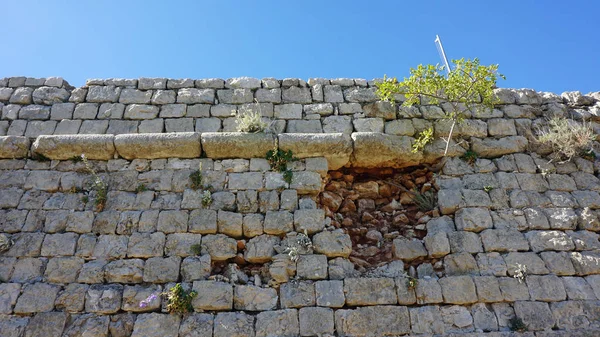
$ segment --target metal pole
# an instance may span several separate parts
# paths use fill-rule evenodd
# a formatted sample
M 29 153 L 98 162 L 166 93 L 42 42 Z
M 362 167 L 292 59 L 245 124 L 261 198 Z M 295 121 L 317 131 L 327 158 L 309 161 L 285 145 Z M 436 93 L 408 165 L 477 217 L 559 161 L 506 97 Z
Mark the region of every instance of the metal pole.
M 450 67 L 442 45 L 441 39 L 440 39 L 439 35 L 436 35 L 435 43 L 441 58 L 444 63 L 448 74 L 450 73 L 451 69 Z

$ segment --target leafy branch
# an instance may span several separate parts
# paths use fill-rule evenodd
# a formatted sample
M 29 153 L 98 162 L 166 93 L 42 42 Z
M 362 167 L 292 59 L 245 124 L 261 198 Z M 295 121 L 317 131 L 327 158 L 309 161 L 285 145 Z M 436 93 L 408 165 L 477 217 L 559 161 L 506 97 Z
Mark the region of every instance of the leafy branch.
M 389 78 L 385 76 L 383 82 L 377 83 L 377 94 L 380 99 L 395 104 L 397 95 L 404 95 L 405 99 L 402 105 L 409 106 L 422 103 L 425 101 L 430 104 L 449 103 L 453 109 L 445 112 L 445 117 L 452 122 L 448 136 L 445 140 L 446 144 L 444 155 L 447 155 L 450 143 L 456 124 L 462 122 L 467 111 L 475 114 L 484 109 L 492 109 L 498 100 L 493 91 L 498 78 L 505 79 L 504 75 L 498 73 L 498 65 L 482 66 L 477 58 L 472 59 L 463 59 L 452 60 L 453 65 L 446 76 L 445 65 L 420 65 L 416 68 L 411 68 L 409 77 L 400 82 L 395 78 Z

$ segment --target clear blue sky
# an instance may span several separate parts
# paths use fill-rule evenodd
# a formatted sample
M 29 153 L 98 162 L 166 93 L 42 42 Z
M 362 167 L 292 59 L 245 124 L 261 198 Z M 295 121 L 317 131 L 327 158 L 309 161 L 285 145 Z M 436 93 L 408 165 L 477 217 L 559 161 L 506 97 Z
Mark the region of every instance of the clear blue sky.
M 562 1 L 550 0 L 490 1 L 325 1 L 259 1 L 127 1 L 89 0 L 57 1 L 5 0 L 0 3 L 3 32 L 0 50 L 0 77 L 21 75 L 36 77 L 62 76 L 73 85 L 80 86 L 89 78 L 111 78 L 163 77 L 176 78 L 237 77 L 241 76 L 282 78 L 339 77 L 377 78 L 386 74 L 401 77 L 408 75 L 408 69 L 422 63 L 439 63 L 439 57 L 433 42 L 436 34 L 441 36 L 449 58 L 479 57 L 483 64 L 498 63 L 507 80 L 498 84 L 502 87 L 525 88 L 557 92 L 579 90 L 585 93 L 600 90 L 600 1 Z

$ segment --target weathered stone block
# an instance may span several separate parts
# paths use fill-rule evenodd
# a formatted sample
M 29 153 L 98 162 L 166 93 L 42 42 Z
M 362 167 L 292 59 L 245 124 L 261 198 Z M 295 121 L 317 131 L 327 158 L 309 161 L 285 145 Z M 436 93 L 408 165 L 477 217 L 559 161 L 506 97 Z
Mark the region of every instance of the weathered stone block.
M 5 158 L 9 159 L 22 158 L 27 156 L 29 145 L 29 141 L 26 137 L 14 136 L 0 136 L 0 158 Z
M 207 310 L 216 311 L 231 310 L 233 307 L 233 286 L 227 283 L 212 281 L 195 281 L 193 284 L 193 290 L 197 292 L 198 296 L 193 299 L 192 304 L 196 310 Z
M 423 257 L 427 256 L 428 253 L 423 244 L 423 243 L 418 240 L 409 240 L 403 237 L 393 240 L 393 253 L 396 258 L 401 259 L 405 261 L 409 261 Z
M 203 255 L 207 254 L 211 256 L 211 259 L 217 261 L 223 261 L 236 256 L 237 252 L 237 242 L 234 238 L 230 238 L 223 234 L 218 234 L 214 235 L 205 235 L 202 239 L 201 250 Z
M 203 133 L 201 141 L 204 150 L 209 158 L 217 159 L 224 158 L 263 158 L 269 150 L 273 149 L 275 145 L 275 139 L 272 135 L 260 133 L 253 134 L 245 133 L 228 133 L 222 132 L 220 133 Z
M 299 335 L 300 327 L 299 329 L 298 313 L 296 309 L 284 309 L 286 310 L 268 311 L 259 313 L 256 317 L 256 337 L 267 337 L 271 336 L 286 337 L 294 337 Z
M 189 132 L 182 133 L 160 134 L 139 134 L 117 135 L 114 140 L 115 146 L 117 151 L 120 156 L 127 159 L 144 158 L 149 159 L 177 157 L 178 158 L 197 158 L 201 155 L 200 134 Z
M 266 311 L 275 309 L 277 306 L 278 298 L 276 289 L 270 288 L 265 288 L 248 285 L 237 285 L 234 289 L 234 295 L 233 300 L 235 310 L 258 311 Z
M 410 331 L 410 320 L 407 307 L 399 306 L 374 306 L 370 307 L 364 307 L 353 310 L 339 310 L 335 312 L 335 320 L 336 332 L 341 336 L 391 336 L 408 334 Z
M 174 315 L 154 313 L 147 314 L 138 314 L 131 337 L 178 337 L 179 325 L 182 318 L 178 315 Z
M 346 304 L 350 306 L 378 305 L 379 304 L 397 304 L 397 297 L 394 280 L 390 278 L 348 278 L 344 280 L 344 291 L 346 299 Z
M 339 231 L 326 231 L 315 234 L 313 237 L 313 247 L 316 252 L 325 255 L 330 258 L 335 257 L 343 257 L 347 258 L 350 254 L 352 250 L 352 242 L 349 235 Z

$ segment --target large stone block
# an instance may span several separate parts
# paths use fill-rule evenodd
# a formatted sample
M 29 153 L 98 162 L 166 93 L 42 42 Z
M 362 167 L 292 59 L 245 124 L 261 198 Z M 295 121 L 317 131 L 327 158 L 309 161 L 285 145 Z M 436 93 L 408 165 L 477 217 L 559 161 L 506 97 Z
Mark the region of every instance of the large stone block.
M 358 308 L 354 310 L 339 310 L 335 312 L 335 324 L 337 333 L 341 336 L 398 336 L 410 333 L 410 320 L 407 307 L 401 306 L 372 306 Z
M 397 304 L 397 297 L 394 279 L 388 278 L 348 278 L 344 280 L 344 291 L 346 299 L 346 304 L 350 306 L 362 306 L 388 304 Z
M 181 318 L 179 315 L 174 315 L 155 313 L 150 313 L 148 314 L 142 314 L 138 315 L 133 329 L 132 337 L 177 337 L 178 335 Z
M 54 160 L 66 160 L 84 154 L 88 159 L 97 160 L 108 160 L 113 158 L 115 152 L 115 148 L 113 143 L 114 135 L 43 135 L 38 137 L 33 144 L 31 149 L 33 153 L 40 154 Z
M 299 326 L 298 313 L 296 309 L 284 309 L 286 310 L 268 311 L 259 313 L 256 317 L 256 337 L 269 337 L 273 336 L 282 337 L 295 337 L 299 335 Z
M 339 231 L 325 231 L 315 234 L 313 237 L 313 245 L 315 252 L 326 255 L 328 257 L 348 257 L 352 251 L 352 242 L 349 235 Z
M 527 149 L 528 142 L 526 138 L 522 136 L 510 136 L 498 139 L 488 138 L 480 139 L 474 138 L 472 141 L 472 150 L 476 152 L 480 157 L 487 158 L 493 158 L 508 154 L 523 152 Z
M 423 158 L 423 154 L 419 152 L 413 154 L 412 149 L 413 138 L 405 136 L 397 136 L 378 133 L 357 132 L 352 134 L 352 138 L 354 145 L 351 161 L 352 166 L 368 168 L 379 167 L 386 167 L 401 168 L 420 164 Z
M 195 281 L 193 284 L 193 290 L 199 294 L 193 299 L 192 304 L 196 310 L 209 310 L 213 311 L 231 310 L 233 307 L 233 288 L 231 284 L 213 281 Z
M 0 136 L 0 158 L 13 159 L 26 157 L 28 152 L 29 146 L 29 141 L 26 137 L 16 136 Z
M 121 157 L 128 159 L 144 158 L 145 159 L 170 158 L 176 157 L 179 158 L 195 158 L 200 157 L 201 152 L 200 137 L 199 133 L 185 132 L 183 133 L 157 134 L 139 134 L 117 135 L 114 140 L 115 146 L 118 153 Z
M 270 288 L 265 288 L 249 285 L 237 285 L 234 290 L 234 307 L 236 310 L 257 311 L 266 311 L 275 309 L 277 306 L 278 298 L 276 289 Z
M 328 162 L 330 171 L 337 169 L 348 163 L 352 150 L 352 142 L 349 135 L 340 133 L 327 134 L 311 133 L 300 133 L 296 134 L 279 134 L 279 149 L 286 151 L 291 150 L 295 157 L 300 158 L 325 157 Z
M 201 143 L 207 157 L 215 159 L 230 158 L 264 158 L 269 150 L 273 150 L 276 146 L 276 138 L 272 135 L 261 133 L 252 134 L 248 133 L 224 132 L 214 133 L 202 133 Z

